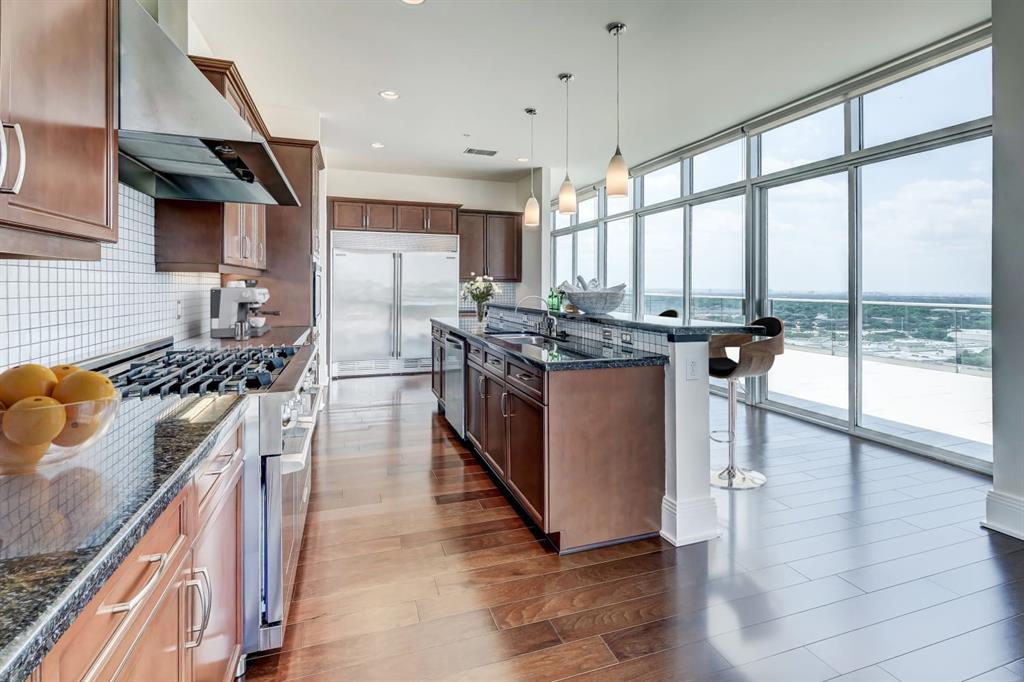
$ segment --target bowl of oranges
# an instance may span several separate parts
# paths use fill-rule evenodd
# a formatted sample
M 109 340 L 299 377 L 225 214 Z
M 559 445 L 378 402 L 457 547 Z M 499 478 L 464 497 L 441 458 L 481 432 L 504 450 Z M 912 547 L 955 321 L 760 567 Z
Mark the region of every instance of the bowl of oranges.
M 41 465 L 63 461 L 73 456 L 97 440 L 106 431 L 117 412 L 121 397 L 109 379 L 101 373 L 81 369 L 73 365 L 61 365 L 50 368 L 36 364 L 22 364 L 0 373 L 0 475 L 25 473 Z

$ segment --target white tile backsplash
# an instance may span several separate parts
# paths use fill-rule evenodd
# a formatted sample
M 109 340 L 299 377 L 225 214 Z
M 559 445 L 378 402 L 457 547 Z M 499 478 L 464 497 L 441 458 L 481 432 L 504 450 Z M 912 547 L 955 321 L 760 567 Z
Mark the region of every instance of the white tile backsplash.
M 66 261 L 0 260 L 0 369 L 23 362 L 39 362 L 47 365 L 78 361 L 171 335 L 179 340 L 209 332 L 209 290 L 219 285 L 219 275 L 212 273 L 163 273 L 154 271 L 154 199 L 122 184 L 119 188 L 119 242 L 102 246 L 102 260 L 90 262 Z

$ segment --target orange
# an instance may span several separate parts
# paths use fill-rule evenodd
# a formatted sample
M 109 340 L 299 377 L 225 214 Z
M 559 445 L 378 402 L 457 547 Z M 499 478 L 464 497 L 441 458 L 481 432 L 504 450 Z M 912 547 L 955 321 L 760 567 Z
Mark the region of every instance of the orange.
M 49 442 L 27 446 L 15 443 L 0 434 L 0 471 L 7 473 L 15 473 L 31 467 L 40 460 L 49 448 Z
M 116 390 L 111 381 L 104 375 L 98 372 L 81 370 L 67 376 L 58 383 L 51 393 L 52 397 L 62 403 L 67 404 L 79 402 L 115 398 Z
M 0 402 L 9 407 L 24 398 L 36 396 L 50 396 L 57 383 L 57 378 L 51 370 L 38 364 L 26 364 L 13 367 L 0 374 Z
M 66 411 L 57 400 L 44 396 L 36 396 L 23 399 L 13 404 L 3 415 L 2 430 L 7 439 L 19 445 L 27 446 L 48 445 L 64 428 L 67 417 Z
M 68 418 L 63 429 L 53 440 L 53 444 L 64 447 L 69 447 L 80 445 L 93 435 L 101 427 L 102 423 L 100 416 L 94 416 L 87 418 L 83 418 L 76 408 L 67 408 Z
M 71 364 L 67 364 L 50 367 L 56 377 L 58 382 L 62 380 L 69 375 L 80 370 L 80 368 Z

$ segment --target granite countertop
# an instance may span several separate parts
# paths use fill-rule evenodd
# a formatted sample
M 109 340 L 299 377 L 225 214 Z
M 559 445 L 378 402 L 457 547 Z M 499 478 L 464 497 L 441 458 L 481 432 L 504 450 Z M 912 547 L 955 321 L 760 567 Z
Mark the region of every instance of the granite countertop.
M 125 400 L 108 432 L 96 443 L 66 462 L 41 467 L 34 473 L 0 477 L 0 680 L 21 680 L 27 677 L 187 482 L 196 466 L 208 455 L 222 434 L 238 421 L 245 396 L 192 396 L 184 398 Z
M 194 337 L 175 343 L 175 348 L 225 348 L 254 347 L 276 345 L 302 345 L 308 341 L 310 328 L 301 326 L 284 326 L 280 327 L 272 326 L 271 330 L 262 336 L 255 336 L 245 340 L 225 339 L 218 339 L 210 337 L 208 333 L 204 335 Z
M 577 320 L 654 332 L 665 333 L 670 341 L 706 340 L 709 335 L 735 333 L 743 333 L 756 335 L 764 333 L 765 328 L 755 325 L 744 325 L 706 321 L 692 321 L 688 323 L 684 319 L 646 315 L 642 321 L 633 320 L 630 316 L 620 313 L 593 315 L 582 313 L 568 313 L 560 311 L 550 311 L 553 316 L 569 320 Z M 516 306 L 505 304 L 487 303 L 488 308 L 510 311 L 516 311 Z M 521 306 L 517 309 L 521 313 L 542 313 L 546 310 L 531 307 Z
M 512 343 L 495 334 L 521 332 L 528 335 L 534 332 L 513 328 L 498 330 L 472 318 L 432 318 L 431 322 L 463 336 L 475 338 L 506 354 L 520 359 L 548 371 L 612 368 L 659 365 L 668 365 L 668 356 L 575 338 L 564 341 L 551 341 L 546 348 L 529 345 Z

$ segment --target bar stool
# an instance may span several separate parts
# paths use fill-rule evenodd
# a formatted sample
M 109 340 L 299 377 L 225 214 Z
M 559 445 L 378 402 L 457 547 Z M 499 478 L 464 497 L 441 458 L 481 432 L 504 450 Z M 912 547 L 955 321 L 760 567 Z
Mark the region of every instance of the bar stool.
M 737 399 L 737 383 L 740 379 L 766 374 L 772 367 L 776 356 L 784 352 L 784 324 L 779 318 L 767 317 L 755 320 L 751 325 L 765 327 L 765 338 L 755 341 L 751 334 L 725 334 L 712 336 L 709 341 L 709 376 L 728 380 L 728 430 L 724 432 L 719 430 L 711 432 L 712 441 L 728 443 L 728 465 L 724 470 L 711 472 L 711 486 L 728 489 L 753 489 L 765 484 L 767 478 L 760 472 L 743 469 L 735 465 L 735 438 Z M 728 357 L 725 348 L 739 348 L 738 362 Z M 727 434 L 725 438 L 715 437 L 723 433 Z

